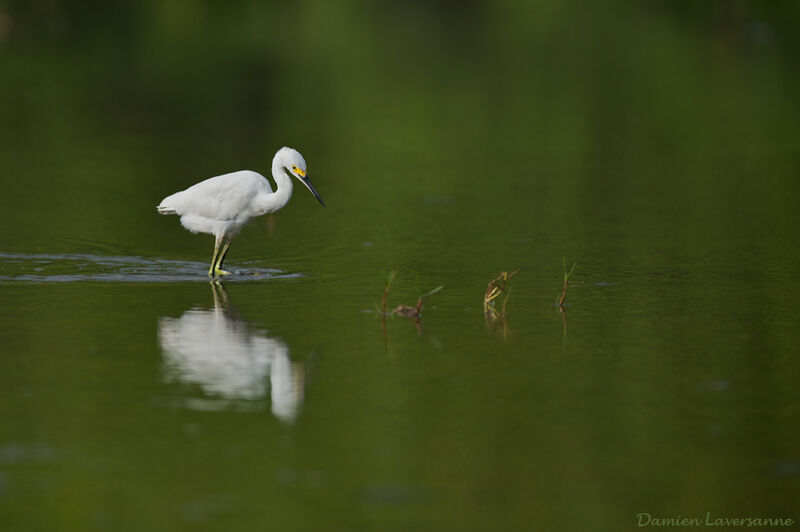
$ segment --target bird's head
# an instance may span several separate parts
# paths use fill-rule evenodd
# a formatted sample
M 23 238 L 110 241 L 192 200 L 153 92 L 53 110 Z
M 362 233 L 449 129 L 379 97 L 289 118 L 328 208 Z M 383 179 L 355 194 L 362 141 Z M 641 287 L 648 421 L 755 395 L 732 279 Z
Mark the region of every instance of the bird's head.
M 300 182 L 304 184 L 324 207 L 324 203 L 312 183 L 307 173 L 307 165 L 302 155 L 297 150 L 287 147 L 282 147 L 276 154 L 273 164 L 273 168 L 276 162 L 288 176 L 297 178 Z

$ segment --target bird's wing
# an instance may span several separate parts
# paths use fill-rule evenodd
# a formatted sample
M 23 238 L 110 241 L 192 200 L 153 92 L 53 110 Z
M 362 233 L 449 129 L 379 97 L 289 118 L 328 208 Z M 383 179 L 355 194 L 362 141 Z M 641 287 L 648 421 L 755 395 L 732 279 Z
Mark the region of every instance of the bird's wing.
M 233 220 L 248 211 L 251 203 L 261 187 L 265 184 L 269 187 L 268 182 L 264 177 L 255 172 L 245 170 L 222 175 L 207 179 L 171 196 L 161 203 L 171 203 L 180 215 L 189 214 L 215 220 Z

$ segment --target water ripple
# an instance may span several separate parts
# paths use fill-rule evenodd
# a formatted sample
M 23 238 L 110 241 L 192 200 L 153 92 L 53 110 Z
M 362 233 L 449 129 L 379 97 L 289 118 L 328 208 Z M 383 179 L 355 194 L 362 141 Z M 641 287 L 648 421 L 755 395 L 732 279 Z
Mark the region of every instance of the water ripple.
M 29 283 L 98 281 L 103 282 L 174 282 L 207 281 L 208 265 L 204 263 L 134 256 L 101 256 L 90 254 L 36 254 L 0 253 L 0 282 L 24 282 Z M 290 279 L 303 277 L 303 273 L 287 273 L 278 269 L 250 267 L 245 261 L 240 268 L 228 266 L 232 274 L 224 277 L 225 282 L 260 281 L 279 279 Z

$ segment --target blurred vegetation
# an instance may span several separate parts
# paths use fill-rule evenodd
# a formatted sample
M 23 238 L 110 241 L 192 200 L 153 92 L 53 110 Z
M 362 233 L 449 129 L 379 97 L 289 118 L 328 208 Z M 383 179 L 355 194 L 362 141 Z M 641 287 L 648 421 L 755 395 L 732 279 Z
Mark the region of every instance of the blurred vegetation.
M 777 192 L 787 184 L 763 163 L 777 153 L 785 164 L 799 164 L 797 73 L 799 8 L 793 3 L 624 1 L 588 5 L 578 2 L 366 2 L 189 2 L 7 1 L 0 3 L 0 57 L 5 80 L 0 95 L 0 173 L 10 186 L 0 205 L 13 229 L 10 246 L 34 246 L 39 235 L 116 243 L 137 240 L 138 232 L 162 227 L 149 211 L 158 198 L 201 178 L 237 168 L 266 169 L 275 148 L 287 143 L 302 149 L 334 205 L 349 202 L 353 222 L 373 219 L 388 193 L 402 200 L 425 195 L 455 197 L 497 179 L 512 194 L 544 197 L 537 206 L 543 218 L 560 221 L 597 219 L 596 193 L 625 196 L 619 192 L 642 187 L 685 219 L 702 218 L 701 208 L 724 216 L 755 208 L 775 226 L 794 221 L 789 195 Z M 756 165 L 764 168 L 759 183 L 734 171 Z M 569 217 L 563 215 L 561 196 L 577 198 Z M 617 209 L 637 210 L 623 201 Z

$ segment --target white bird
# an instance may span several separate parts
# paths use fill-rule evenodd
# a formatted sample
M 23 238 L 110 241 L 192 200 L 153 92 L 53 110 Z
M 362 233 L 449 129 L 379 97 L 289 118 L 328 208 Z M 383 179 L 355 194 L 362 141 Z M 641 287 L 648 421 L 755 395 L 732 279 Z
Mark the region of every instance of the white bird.
M 221 267 L 233 239 L 252 218 L 280 210 L 290 200 L 293 187 L 292 176 L 301 181 L 324 207 L 323 201 L 308 177 L 306 163 L 300 152 L 288 147 L 284 147 L 276 152 L 272 162 L 272 174 L 278 189 L 273 192 L 269 182 L 264 176 L 254 171 L 244 170 L 209 178 L 163 199 L 157 207 L 157 212 L 164 215 L 177 214 L 183 226 L 194 233 L 207 233 L 215 236 L 215 248 L 208 276 L 228 275 Z

